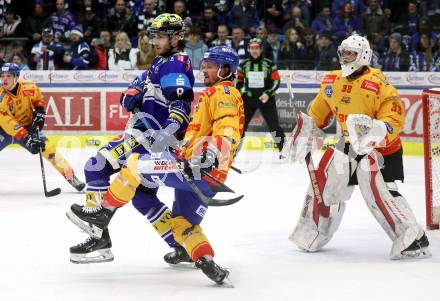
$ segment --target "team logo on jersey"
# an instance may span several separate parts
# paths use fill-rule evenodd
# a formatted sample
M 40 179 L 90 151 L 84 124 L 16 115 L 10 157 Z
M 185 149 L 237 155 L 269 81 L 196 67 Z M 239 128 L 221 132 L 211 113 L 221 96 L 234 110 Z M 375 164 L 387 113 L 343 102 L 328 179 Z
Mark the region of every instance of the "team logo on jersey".
M 230 102 L 220 101 L 218 104 L 218 108 L 222 109 L 223 108 L 236 108 L 236 105 L 234 103 Z
M 364 80 L 361 86 L 362 89 L 368 90 L 376 94 L 378 94 L 380 89 L 379 84 L 375 82 L 368 80 Z
M 204 217 L 205 213 L 206 215 L 207 208 L 201 205 L 197 208 L 197 209 L 195 213 L 200 216 L 203 217 Z
M 329 74 L 325 76 L 322 82 L 322 84 L 333 84 L 335 81 L 337 77 L 337 75 L 335 74 Z
M 351 102 L 351 98 L 348 96 L 344 96 L 341 100 L 342 103 L 349 104 Z
M 333 91 L 332 86 L 326 86 L 324 90 L 325 95 L 329 98 L 331 98 L 333 94 Z
M 23 90 L 23 94 L 24 96 L 28 96 L 33 97 L 35 93 L 35 91 L 33 90 Z

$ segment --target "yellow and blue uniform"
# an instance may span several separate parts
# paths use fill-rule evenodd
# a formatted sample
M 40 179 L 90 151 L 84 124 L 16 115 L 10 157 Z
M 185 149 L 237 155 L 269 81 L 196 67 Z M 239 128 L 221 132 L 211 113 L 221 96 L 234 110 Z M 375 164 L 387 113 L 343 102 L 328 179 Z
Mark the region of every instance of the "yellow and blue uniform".
M 308 113 L 314 120 L 319 128 L 324 128 L 334 115 L 341 128 L 343 136 L 346 138 L 346 142 L 349 142 L 346 121 L 349 114 L 363 114 L 375 119 L 385 122 L 387 128 L 386 145 L 377 149 L 383 156 L 391 155 L 401 149 L 400 133 L 404 125 L 405 117 L 405 109 L 395 87 L 390 83 L 385 75 L 378 69 L 368 67 L 359 77 L 352 79 L 349 77 L 342 77 L 340 70 L 330 72 L 323 79 L 319 92 L 313 101 Z
M 103 200 L 104 206 L 110 205 L 116 207 L 121 207 L 131 200 L 140 184 L 153 183 L 164 185 L 175 188 L 175 200 L 173 205 L 171 226 L 175 240 L 184 247 L 193 260 L 197 260 L 201 256 L 208 254 L 214 255 L 212 248 L 203 233 L 199 225 L 207 209 L 189 185 L 180 179 L 179 174 L 174 165 L 176 158 L 188 160 L 202 153 L 209 144 L 217 149 L 217 158 L 219 162 L 219 167 L 211 172 L 219 181 L 224 181 L 240 141 L 244 123 L 244 115 L 243 102 L 239 92 L 230 81 L 223 81 L 211 87 L 205 89 L 199 98 L 184 138 L 184 144 L 178 155 L 164 152 L 159 154 L 132 154 L 128 159 L 127 166 L 121 169 L 121 171 L 111 184 Z M 203 178 L 195 179 L 196 184 L 205 195 L 211 197 L 216 194 L 211 188 L 212 183 Z
M 26 148 L 22 142 L 23 138 L 29 134 L 29 129 L 32 122 L 33 113 L 36 108 L 44 109 L 45 105 L 45 100 L 36 83 L 30 80 L 17 80 L 17 86 L 13 89 L 15 93 L 0 87 L 0 135 L 3 139 L 0 139 L 0 150 L 11 144 L 19 144 Z M 73 177 L 73 170 L 65 159 L 56 151 L 56 147 L 48 141 L 46 137 L 40 137 L 45 141 L 45 149 L 42 155 L 68 180 Z

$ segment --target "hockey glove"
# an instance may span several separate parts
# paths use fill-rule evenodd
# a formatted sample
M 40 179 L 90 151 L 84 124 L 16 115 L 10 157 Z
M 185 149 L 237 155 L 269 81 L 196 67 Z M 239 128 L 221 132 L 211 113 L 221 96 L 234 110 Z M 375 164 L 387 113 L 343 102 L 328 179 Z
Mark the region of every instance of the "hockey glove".
M 317 127 L 315 121 L 311 117 L 306 114 L 302 112 L 297 112 L 297 123 L 291 135 L 288 140 L 285 144 L 282 151 L 281 155 L 283 156 L 292 162 L 303 162 L 305 158 L 308 153 L 313 151 L 322 147 L 325 134 L 322 130 Z
M 170 148 L 174 149 L 178 148 L 179 144 L 179 140 L 176 139 L 175 134 L 179 128 L 180 124 L 176 122 L 170 122 L 165 128 L 158 130 L 153 131 L 150 137 L 150 151 L 153 153 L 158 153 L 166 151 Z
M 24 137 L 22 142 L 24 147 L 32 154 L 36 154 L 39 153 L 40 147 L 42 151 L 44 151 L 45 145 L 44 141 L 43 141 L 39 139 L 36 136 L 29 134 Z
M 385 122 L 378 120 L 372 119 L 370 116 L 361 114 L 349 114 L 346 122 L 350 140 L 350 143 L 353 149 L 357 154 L 362 155 L 370 153 L 374 148 L 378 146 L 382 146 L 381 144 L 384 140 L 387 133 L 387 128 Z
M 139 108 L 142 106 L 143 102 L 143 95 L 142 91 L 139 90 L 134 88 L 129 88 L 122 93 L 121 96 L 120 102 L 122 107 L 123 107 L 129 112 L 133 112 L 135 108 Z
M 205 151 L 204 151 L 199 155 L 194 156 L 189 160 L 184 162 L 185 164 L 185 172 L 196 180 L 200 180 L 202 175 L 201 174 L 202 170 L 205 172 L 209 172 L 219 167 L 219 162 L 217 156 L 217 149 L 210 144 Z
M 33 113 L 32 123 L 30 129 L 31 133 L 37 132 L 36 131 L 37 129 L 41 131 L 43 129 L 45 121 L 46 113 L 44 109 L 42 108 L 35 108 L 34 112 Z

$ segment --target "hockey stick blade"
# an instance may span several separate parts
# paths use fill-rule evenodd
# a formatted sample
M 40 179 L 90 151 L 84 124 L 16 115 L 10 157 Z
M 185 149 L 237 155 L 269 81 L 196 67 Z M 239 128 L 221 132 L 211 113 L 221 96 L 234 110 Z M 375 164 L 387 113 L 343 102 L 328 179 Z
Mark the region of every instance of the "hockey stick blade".
M 233 166 L 229 167 L 236 172 L 240 174 L 243 174 L 242 170 Z
M 45 196 L 48 197 L 52 197 L 57 195 L 61 193 L 61 189 L 60 188 L 56 188 L 50 191 L 45 191 Z

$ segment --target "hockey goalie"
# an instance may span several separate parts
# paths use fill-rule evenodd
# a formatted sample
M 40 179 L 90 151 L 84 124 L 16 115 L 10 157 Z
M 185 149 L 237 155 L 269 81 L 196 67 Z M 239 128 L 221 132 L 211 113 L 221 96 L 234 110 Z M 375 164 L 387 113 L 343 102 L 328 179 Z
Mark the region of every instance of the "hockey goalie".
M 396 181 L 404 179 L 401 141 L 399 136 L 405 120 L 405 113 L 403 105 L 395 88 L 380 70 L 369 67 L 372 51 L 367 40 L 359 35 L 353 34 L 342 42 L 338 49 L 338 54 L 342 69 L 328 73 L 323 80 L 318 94 L 313 101 L 307 114 L 299 113 L 297 124 L 290 139 L 283 150 L 283 154 L 293 161 L 303 160 L 317 145 L 316 141 L 323 138 L 324 134 L 321 130 L 334 115 L 342 131 L 343 139 L 336 146 L 325 151 L 317 169 L 308 171 L 314 173 L 316 185 L 309 187 L 299 220 L 290 238 L 300 249 L 311 252 L 318 251 L 328 243 L 338 228 L 345 210 L 345 201 L 349 199 L 357 184 L 370 211 L 385 231 L 392 241 L 390 257 L 396 259 L 430 256 L 428 239 L 415 217 L 405 198 L 399 193 Z

